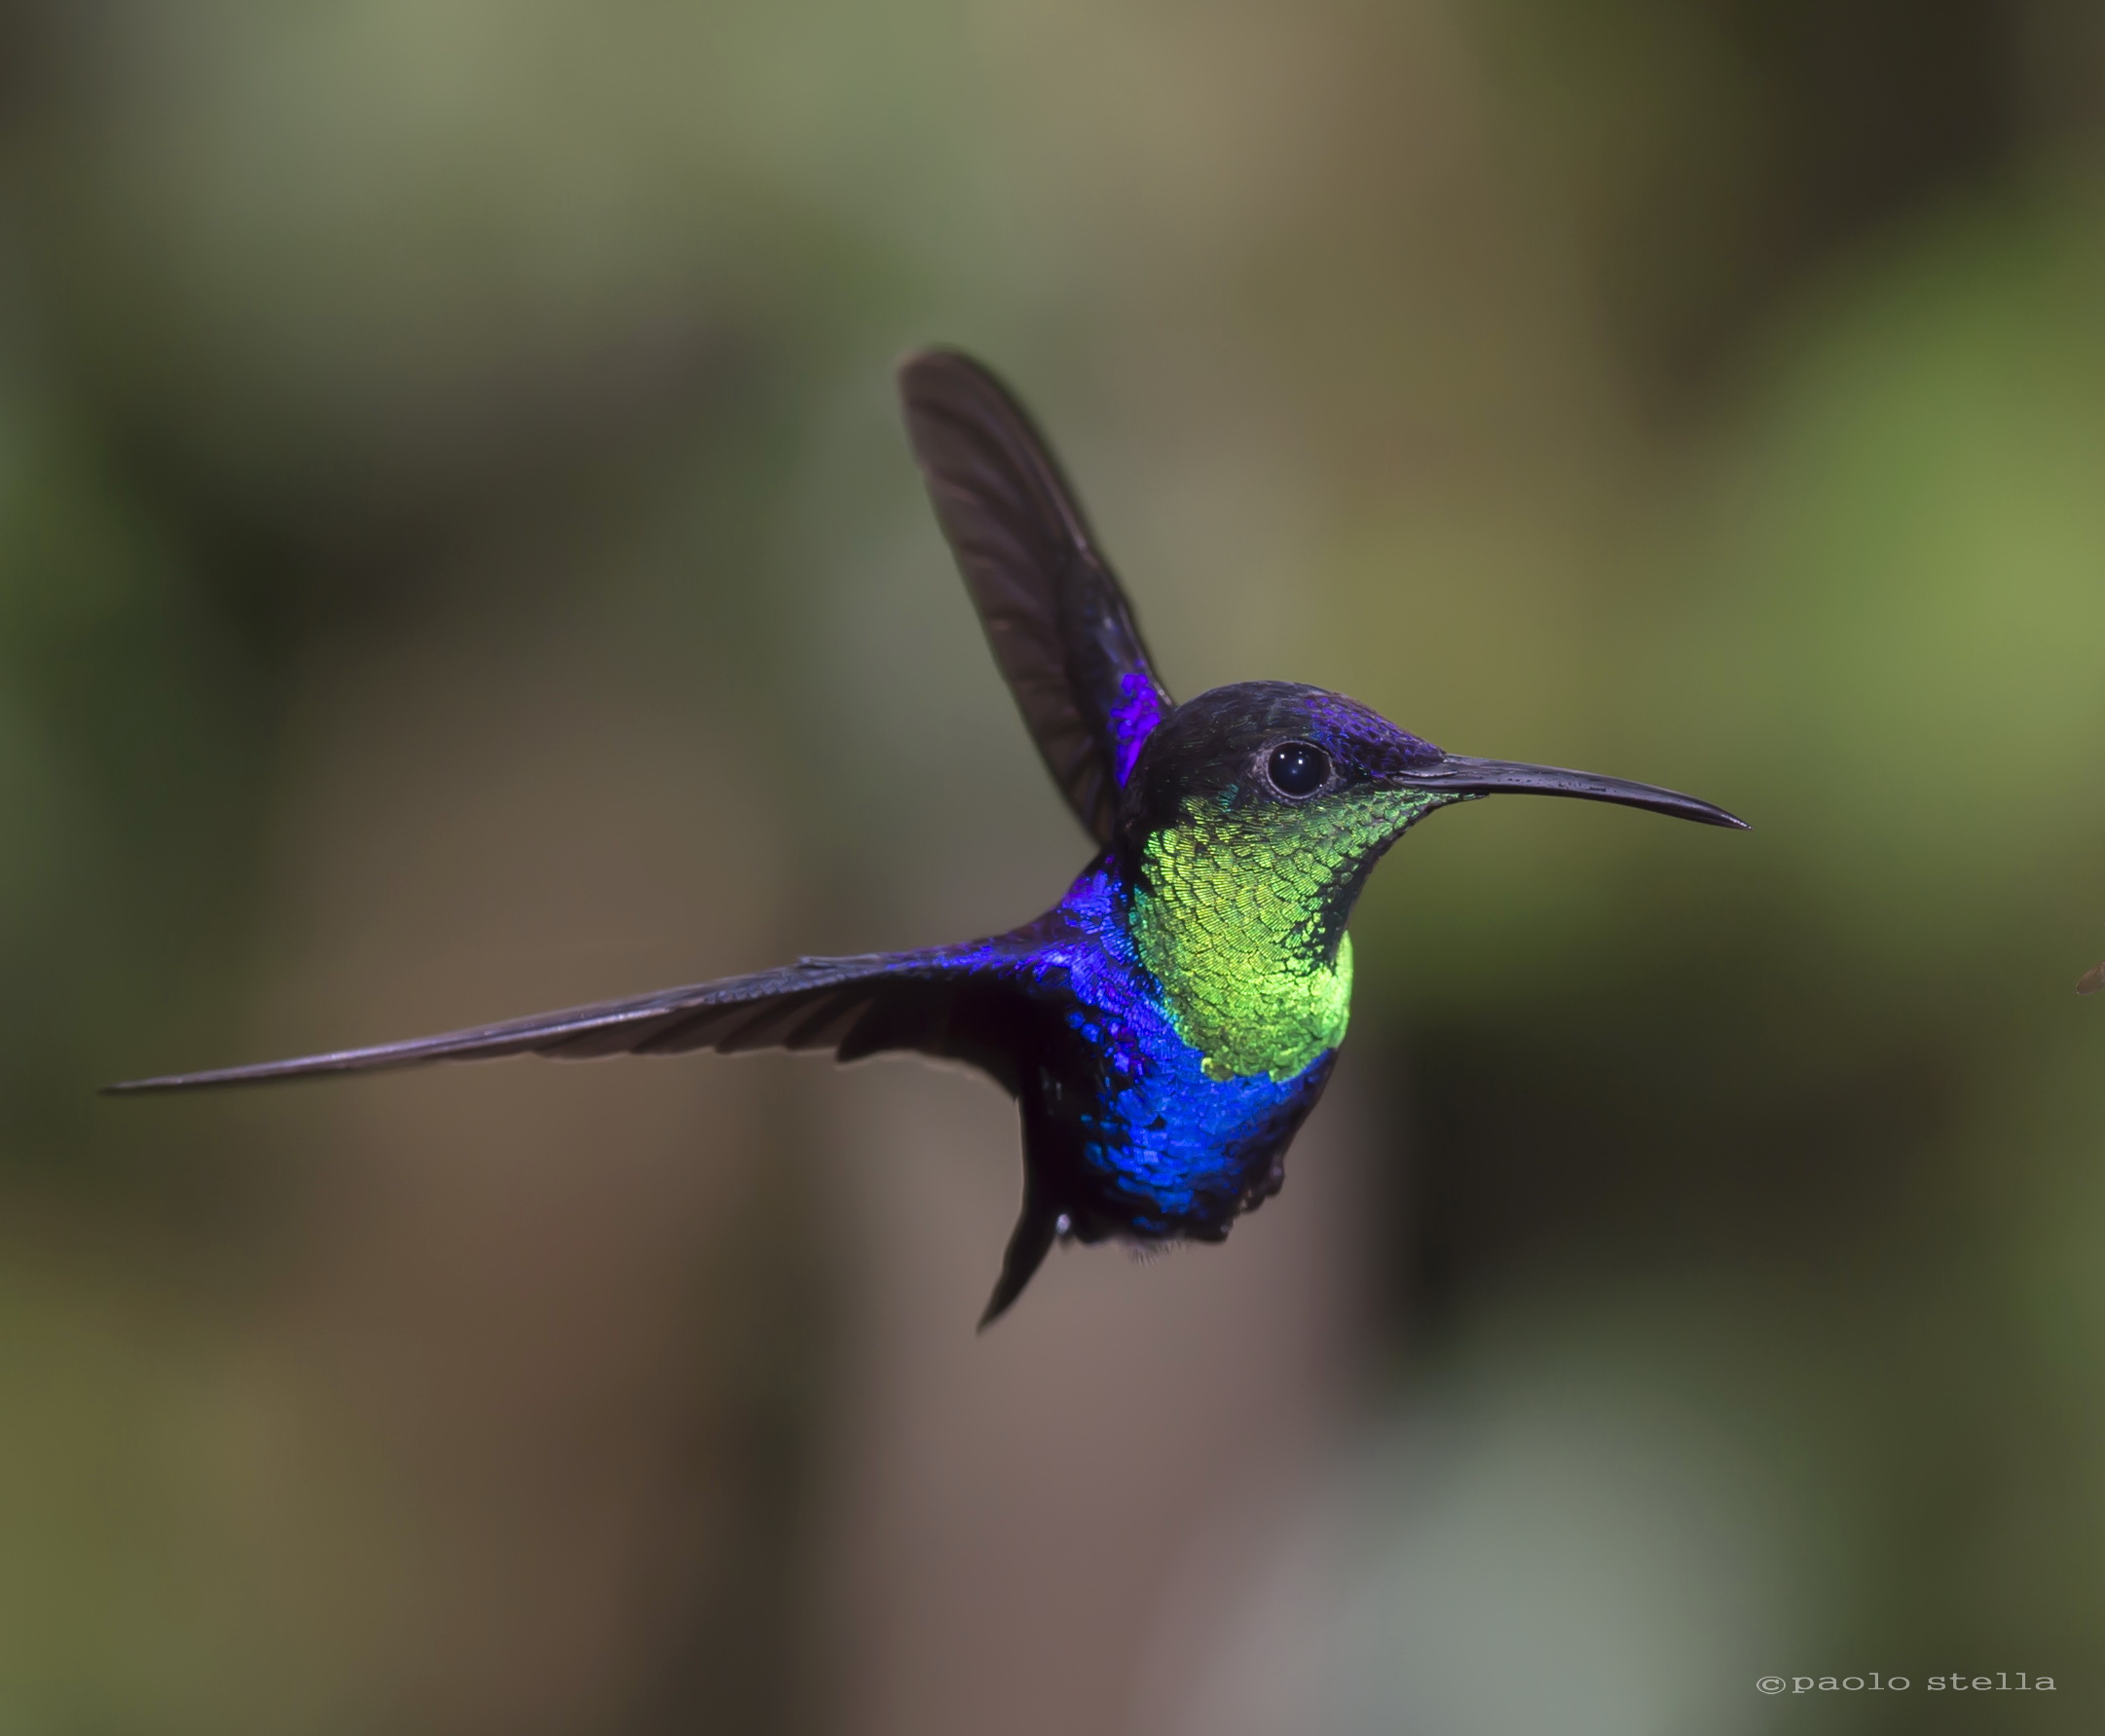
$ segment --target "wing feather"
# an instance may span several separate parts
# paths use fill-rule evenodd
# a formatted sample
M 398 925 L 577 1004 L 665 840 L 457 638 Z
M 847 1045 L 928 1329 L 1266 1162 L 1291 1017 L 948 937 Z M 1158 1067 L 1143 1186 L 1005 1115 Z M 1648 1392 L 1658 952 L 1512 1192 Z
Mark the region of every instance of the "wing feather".
M 620 1054 L 671 1054 L 712 1049 L 724 1053 L 778 1046 L 795 1050 L 842 1048 L 853 1038 L 856 1057 L 884 1049 L 920 1049 L 938 1054 L 958 1053 L 950 1029 L 952 1003 L 960 992 L 999 978 L 1000 967 L 1027 949 L 1019 939 L 1007 937 L 958 947 L 832 959 L 804 959 L 785 968 L 391 1043 L 249 1065 L 131 1081 L 106 1088 L 116 1093 L 161 1092 L 403 1068 L 442 1061 L 496 1058 L 529 1053 L 562 1059 L 589 1059 Z
M 995 660 L 1056 784 L 1097 843 L 1110 842 L 1119 794 L 1146 736 L 1173 703 L 1157 679 L 1130 607 L 1051 449 L 1017 400 L 987 368 L 960 352 L 940 349 L 917 351 L 900 364 L 899 382 L 909 436 L 939 520 L 980 618 Z

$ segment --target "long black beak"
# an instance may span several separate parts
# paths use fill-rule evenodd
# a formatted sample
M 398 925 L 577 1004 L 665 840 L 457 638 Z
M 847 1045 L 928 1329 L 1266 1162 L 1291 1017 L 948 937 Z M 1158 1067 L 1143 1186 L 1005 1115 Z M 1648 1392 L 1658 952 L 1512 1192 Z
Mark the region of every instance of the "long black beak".
M 1557 767 L 1449 755 L 1435 763 L 1393 774 L 1389 781 L 1400 787 L 1470 794 L 1516 793 L 1562 796 L 1627 805 L 1714 826 L 1746 830 L 1748 824 L 1719 806 L 1663 788 Z

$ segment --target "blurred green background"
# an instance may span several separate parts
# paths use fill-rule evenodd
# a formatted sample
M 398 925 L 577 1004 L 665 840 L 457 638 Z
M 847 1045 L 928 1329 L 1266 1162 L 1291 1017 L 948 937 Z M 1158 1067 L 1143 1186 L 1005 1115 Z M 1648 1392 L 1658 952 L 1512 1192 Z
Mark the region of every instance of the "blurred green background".
M 961 4 L 633 0 L 6 0 L 0 38 L 0 1731 L 75 1733 L 1348 1733 L 2092 1731 L 2105 1708 L 2105 1174 L 2097 1161 L 2094 1008 L 2069 991 L 2105 949 L 2105 18 L 2077 0 L 1264 0 Z M 974 348 L 1016 381 L 1066 452 L 1178 693 L 1263 675 L 1335 684 L 1457 751 L 1581 765 L 1694 790 L 1753 820 L 1741 838 L 1574 803 L 1484 803 L 1414 834 L 1365 899 L 1354 1036 L 1283 1196 L 1222 1248 L 1132 1267 L 1108 1250 L 1063 1255 L 999 1331 L 971 1336 L 1018 1185 L 1009 1110 L 983 1085 L 931 1071 L 773 1059 L 494 1068 L 195 1103 L 97 1101 L 106 1079 L 372 1040 L 825 952 L 909 945 L 1010 926 L 1050 903 L 1085 855 L 1003 695 L 922 500 L 890 400 L 890 361 L 934 339 Z M 1763 1698 L 1754 1678 L 1876 1672 L 1913 1686 Z M 2054 1692 L 1936 1692 L 1929 1677 L 2024 1671 Z

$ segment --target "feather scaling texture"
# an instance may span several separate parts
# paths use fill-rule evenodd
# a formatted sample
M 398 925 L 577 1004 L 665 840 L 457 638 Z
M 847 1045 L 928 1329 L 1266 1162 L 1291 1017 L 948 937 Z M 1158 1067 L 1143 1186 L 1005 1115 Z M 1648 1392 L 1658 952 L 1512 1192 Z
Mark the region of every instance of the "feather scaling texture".
M 1285 1081 L 1342 1041 L 1348 1024 L 1352 978 L 1351 943 L 1339 919 L 1378 854 L 1443 799 L 1418 792 L 1372 788 L 1335 803 L 1260 814 L 1237 805 L 1241 791 L 1232 788 L 1224 800 L 1189 801 L 1181 822 L 1152 831 L 1142 849 L 1129 924 L 1139 955 L 1159 981 L 1180 1036 L 1201 1053 L 1205 1075 L 1218 1081 L 1256 1073 Z

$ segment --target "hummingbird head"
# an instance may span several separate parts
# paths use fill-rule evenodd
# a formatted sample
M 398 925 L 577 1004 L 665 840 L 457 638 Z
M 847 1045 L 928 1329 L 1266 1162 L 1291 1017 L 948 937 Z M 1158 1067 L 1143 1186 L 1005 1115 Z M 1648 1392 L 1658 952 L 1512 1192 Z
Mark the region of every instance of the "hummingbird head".
M 1136 855 L 1160 830 L 1228 821 L 1253 839 L 1270 834 L 1279 842 L 1349 834 L 1365 838 L 1376 855 L 1422 815 L 1454 801 L 1499 793 L 1548 794 L 1619 803 L 1722 827 L 1743 828 L 1745 823 L 1714 804 L 1662 788 L 1555 767 L 1453 755 L 1398 727 L 1357 701 L 1325 689 L 1290 683 L 1257 682 L 1217 687 L 1175 709 L 1146 739 L 1126 787 L 1120 816 L 1121 843 Z M 1383 835 L 1378 815 L 1398 822 Z
M 1238 682 L 1178 706 L 1149 733 L 1121 795 L 1115 843 L 1135 954 L 1155 975 L 1176 1024 L 1217 1081 L 1263 1072 L 1286 1081 L 1340 1042 L 1351 997 L 1351 947 L 1345 926 L 1380 855 L 1434 808 L 1504 792 L 1610 801 L 1714 825 L 1742 825 L 1722 808 L 1649 784 L 1445 753 L 1342 694 L 1283 682 Z
M 1350 993 L 1351 958 L 1346 924 L 1374 863 L 1421 817 L 1455 802 L 1508 791 L 1620 802 L 1724 827 L 1743 824 L 1719 808 L 1671 791 L 1557 768 L 1452 756 L 1341 694 L 1291 683 L 1249 683 L 1215 688 L 1177 708 L 1149 733 L 1124 790 L 1115 843 L 1127 890 L 1127 923 L 1139 959 L 1157 977 L 1178 1029 L 1203 1055 L 1208 1076 L 1291 1078 L 1343 1036 Z

